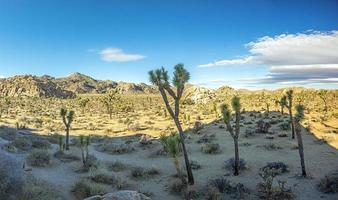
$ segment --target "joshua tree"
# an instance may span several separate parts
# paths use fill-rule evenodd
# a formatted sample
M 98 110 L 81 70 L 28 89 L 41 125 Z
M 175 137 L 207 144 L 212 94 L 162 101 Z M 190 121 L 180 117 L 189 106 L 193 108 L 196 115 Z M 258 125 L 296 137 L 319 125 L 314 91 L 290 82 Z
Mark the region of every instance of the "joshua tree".
M 213 104 L 213 110 L 215 114 L 215 115 L 216 120 L 219 116 L 218 117 L 217 105 L 215 101 Z
M 269 100 L 263 91 L 260 97 L 259 96 L 259 101 L 262 103 L 264 103 L 266 108 L 265 108 L 267 116 L 269 113 L 270 104 L 268 100 Z
M 89 135 L 87 136 L 80 135 L 80 144 L 82 159 L 83 165 L 86 169 L 88 167 L 88 163 L 89 153 L 88 147 L 90 144 L 90 137 Z
M 297 111 L 295 115 L 295 119 L 296 131 L 298 146 L 299 153 L 301 164 L 302 172 L 302 176 L 306 177 L 307 176 L 305 168 L 304 153 L 302 137 L 301 130 L 302 130 L 300 122 L 304 119 L 304 106 L 300 104 L 296 106 L 296 111 Z
M 276 100 L 276 105 L 280 106 L 282 116 L 284 113 L 284 107 L 286 107 L 287 103 L 286 96 L 283 96 L 279 99 L 281 100 Z
M 177 134 L 173 134 L 175 135 L 167 136 L 162 136 L 161 141 L 164 147 L 164 148 L 169 154 L 172 158 L 174 162 L 175 167 L 177 172 L 178 177 L 181 179 L 183 184 L 186 184 L 186 180 L 184 177 L 182 173 L 180 164 L 179 157 L 181 151 L 180 146 L 180 139 Z
M 179 118 L 180 104 L 180 100 L 184 91 L 185 83 L 187 83 L 190 77 L 189 72 L 185 69 L 183 64 L 177 64 L 175 67 L 174 76 L 172 82 L 176 89 L 176 94 L 174 91 L 169 82 L 169 78 L 168 73 L 163 67 L 159 69 L 153 70 L 149 72 L 150 80 L 151 83 L 157 86 L 159 90 L 164 102 L 167 109 L 170 115 L 173 119 L 180 135 L 181 143 L 185 161 L 189 184 L 194 184 L 194 180 L 188 156 L 185 145 L 184 138 L 185 138 L 181 124 Z M 168 98 L 167 93 L 173 98 L 174 102 L 174 108 L 172 108 L 169 102 Z
M 79 98 L 78 100 L 78 104 L 81 109 L 81 112 L 84 113 L 86 107 L 89 102 L 89 99 L 87 98 Z
M 236 177 L 239 173 L 239 156 L 238 145 L 238 141 L 240 130 L 240 124 L 239 126 L 240 118 L 240 108 L 241 110 L 240 98 L 236 96 L 235 96 L 232 98 L 232 102 L 231 102 L 233 110 L 235 110 L 235 132 L 230 122 L 231 120 L 231 112 L 229 107 L 227 104 L 223 104 L 221 107 L 222 112 L 223 116 L 224 123 L 226 124 L 228 130 L 234 141 L 235 153 L 235 161 L 234 174 Z
M 120 99 L 118 95 L 118 91 L 116 90 L 111 90 L 100 100 L 103 102 L 106 109 L 107 114 L 109 114 L 109 118 L 112 119 L 112 115 L 116 102 Z
M 320 98 L 323 102 L 324 104 L 324 108 L 323 110 L 326 116 L 328 110 L 327 103 L 327 99 L 328 91 L 326 90 L 319 90 L 318 94 Z
M 73 121 L 74 115 L 74 111 L 70 110 L 68 113 L 67 109 L 61 108 L 60 113 L 61 116 L 64 124 L 65 125 L 66 137 L 66 150 L 69 150 L 69 132 L 71 125 L 71 124 Z
M 291 125 L 292 135 L 292 139 L 296 138 L 295 137 L 294 122 L 292 112 L 293 95 L 293 90 L 289 90 L 286 92 L 286 96 L 287 102 L 286 106 L 289 112 L 290 121 Z

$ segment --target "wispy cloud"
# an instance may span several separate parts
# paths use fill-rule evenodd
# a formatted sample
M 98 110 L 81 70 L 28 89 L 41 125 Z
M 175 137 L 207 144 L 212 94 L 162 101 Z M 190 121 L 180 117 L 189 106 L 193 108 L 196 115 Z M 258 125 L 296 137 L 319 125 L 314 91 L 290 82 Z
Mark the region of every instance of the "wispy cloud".
M 144 55 L 136 54 L 131 54 L 125 53 L 122 49 L 116 48 L 105 48 L 97 53 L 101 55 L 101 59 L 107 62 L 123 62 L 136 61 L 144 59 L 145 57 Z
M 251 82 L 264 84 L 271 83 L 297 83 L 301 84 L 316 83 L 338 83 L 338 31 L 332 31 L 328 32 L 313 32 L 294 34 L 284 34 L 273 37 L 266 36 L 245 45 L 249 50 L 249 55 L 240 59 L 227 59 L 205 64 L 199 65 L 199 67 L 212 67 L 234 65 L 240 65 L 261 64 L 269 67 L 269 71 L 265 77 L 252 80 L 246 80 Z

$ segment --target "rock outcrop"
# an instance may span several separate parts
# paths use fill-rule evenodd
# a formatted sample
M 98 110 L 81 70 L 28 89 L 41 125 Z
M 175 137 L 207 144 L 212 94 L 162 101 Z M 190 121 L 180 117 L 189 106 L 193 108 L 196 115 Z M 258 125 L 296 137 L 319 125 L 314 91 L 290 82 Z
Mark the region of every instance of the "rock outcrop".
M 123 190 L 112 193 L 108 193 L 102 196 L 98 195 L 86 198 L 83 200 L 151 200 L 150 198 L 141 193 L 135 192 L 137 191 L 126 190 Z

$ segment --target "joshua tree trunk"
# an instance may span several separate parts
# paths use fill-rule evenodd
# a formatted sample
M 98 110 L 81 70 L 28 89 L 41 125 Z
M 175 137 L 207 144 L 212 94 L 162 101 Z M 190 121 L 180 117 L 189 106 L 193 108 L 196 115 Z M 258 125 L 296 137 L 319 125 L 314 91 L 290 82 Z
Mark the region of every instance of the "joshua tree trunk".
M 290 105 L 289 109 L 289 113 L 291 124 L 292 138 L 293 140 L 295 137 L 295 132 L 294 121 L 292 113 L 292 108 Z
M 191 167 L 188 156 L 186 149 L 184 139 L 185 141 L 185 137 L 183 133 L 183 130 L 180 123 L 178 118 L 174 118 L 174 120 L 180 135 L 182 147 L 183 152 L 185 161 L 189 184 L 194 184 L 194 180 Z
M 177 172 L 178 177 L 181 179 L 183 184 L 186 184 L 186 180 L 183 175 L 181 170 L 179 161 L 177 157 L 175 157 L 174 160 L 175 167 Z
M 281 106 L 281 113 L 283 116 L 284 112 L 284 108 L 285 107 Z
M 307 176 L 305 168 L 304 154 L 303 141 L 302 142 L 301 128 L 299 123 L 297 123 L 296 136 L 297 134 L 298 147 L 299 153 L 301 164 L 302 172 L 302 176 L 306 177 Z
M 67 127 L 66 130 L 66 150 L 69 150 L 69 127 Z
M 235 176 L 239 175 L 239 158 L 238 143 L 238 139 L 236 138 L 234 138 L 235 155 L 235 161 L 234 174 Z

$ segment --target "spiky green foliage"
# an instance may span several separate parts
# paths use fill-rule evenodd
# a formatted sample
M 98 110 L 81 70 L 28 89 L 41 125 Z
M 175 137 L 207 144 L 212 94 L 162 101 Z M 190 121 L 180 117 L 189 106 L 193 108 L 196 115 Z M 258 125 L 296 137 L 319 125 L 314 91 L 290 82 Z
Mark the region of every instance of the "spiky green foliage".
M 168 73 L 164 68 L 164 67 L 159 68 L 161 69 L 152 70 L 148 72 L 149 76 L 149 81 L 153 84 L 155 85 L 164 87 L 169 85 L 169 78 Z
M 183 64 L 180 63 L 180 64 L 175 65 L 175 69 L 174 74 L 173 81 L 172 81 L 174 86 L 178 88 L 179 88 L 183 87 L 185 83 L 187 83 L 190 78 L 190 73 L 185 69 Z
M 240 99 L 238 96 L 234 96 L 231 101 L 232 107 L 236 112 L 239 112 L 241 108 Z
M 165 145 L 166 145 L 166 149 L 167 149 L 170 156 L 174 158 L 178 157 L 180 153 L 180 141 L 178 137 L 178 135 L 171 135 L 173 136 L 169 136 L 166 140 Z
M 231 112 L 228 105 L 226 104 L 222 104 L 221 106 L 222 116 L 223 114 L 223 119 L 225 123 L 226 124 L 230 122 L 231 118 Z
M 296 106 L 296 112 L 295 117 L 296 121 L 300 122 L 304 117 L 304 106 L 301 104 L 300 104 Z

